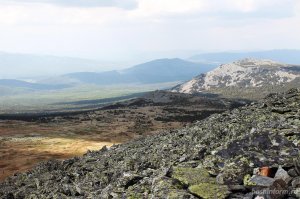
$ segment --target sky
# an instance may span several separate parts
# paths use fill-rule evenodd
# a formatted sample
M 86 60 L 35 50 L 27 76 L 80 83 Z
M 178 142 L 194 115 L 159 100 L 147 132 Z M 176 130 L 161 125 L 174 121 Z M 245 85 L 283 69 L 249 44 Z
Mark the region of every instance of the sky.
M 0 0 L 0 52 L 6 52 L 25 53 L 77 57 L 124 63 L 156 56 L 186 56 L 193 53 L 200 52 L 252 50 L 277 49 L 299 49 L 300 41 L 300 0 Z

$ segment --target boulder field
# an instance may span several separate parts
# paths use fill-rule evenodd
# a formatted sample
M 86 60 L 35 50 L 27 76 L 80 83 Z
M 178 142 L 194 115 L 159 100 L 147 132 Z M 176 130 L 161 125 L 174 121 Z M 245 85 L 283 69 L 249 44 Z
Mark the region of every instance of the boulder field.
M 51 161 L 40 164 L 32 170 L 25 173 L 15 174 L 0 185 L 0 199 L 27 198 L 78 198 L 155 199 L 160 198 L 164 199 L 227 198 L 264 199 L 291 198 L 300 198 L 300 160 L 299 156 L 300 136 L 300 89 L 293 89 L 284 93 L 278 94 L 271 94 L 259 102 L 219 114 L 215 114 L 206 119 L 199 121 L 181 129 L 161 132 L 160 134 L 146 137 L 123 144 L 113 146 L 109 148 L 105 147 L 98 151 L 91 151 L 83 156 L 63 161 Z

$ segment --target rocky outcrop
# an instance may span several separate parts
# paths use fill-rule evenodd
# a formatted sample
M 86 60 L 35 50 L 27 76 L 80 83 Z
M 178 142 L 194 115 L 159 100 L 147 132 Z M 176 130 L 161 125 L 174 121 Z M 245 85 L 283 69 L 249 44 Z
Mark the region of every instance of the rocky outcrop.
M 260 102 L 249 105 L 219 114 L 215 114 L 204 120 L 195 123 L 185 128 L 176 130 L 163 132 L 158 135 L 147 137 L 124 144 L 102 149 L 98 151 L 89 152 L 82 157 L 61 161 L 52 161 L 41 164 L 31 171 L 13 176 L 0 185 L 0 198 L 126 198 L 130 199 L 139 198 L 172 198 L 176 199 L 215 198 L 300 198 L 300 161 L 299 157 L 300 135 L 300 90 L 293 89 L 283 94 L 272 94 Z
M 263 95 L 266 92 L 280 91 L 292 86 L 299 85 L 300 79 L 300 66 L 279 63 L 269 60 L 261 60 L 248 58 L 241 60 L 235 62 L 221 65 L 217 68 L 207 73 L 199 75 L 191 80 L 177 86 L 170 90 L 174 92 L 187 93 L 191 94 L 205 92 L 219 93 L 224 95 L 238 97 L 233 93 L 244 91 L 242 96 L 245 96 L 246 91 L 252 93 L 246 97 L 254 97 L 250 95 L 255 95 L 259 97 L 262 97 L 258 91 L 264 90 Z

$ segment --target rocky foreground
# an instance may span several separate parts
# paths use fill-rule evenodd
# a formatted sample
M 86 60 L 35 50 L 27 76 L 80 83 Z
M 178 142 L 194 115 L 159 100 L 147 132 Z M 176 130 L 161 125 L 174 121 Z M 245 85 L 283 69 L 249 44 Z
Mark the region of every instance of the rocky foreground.
M 22 113 L 0 114 L 0 182 L 17 172 L 23 172 L 33 168 L 38 163 L 52 159 L 57 159 L 64 160 L 77 156 L 81 156 L 89 150 L 98 150 L 103 146 L 123 143 L 149 135 L 157 134 L 164 129 L 179 129 L 186 125 L 205 118 L 215 113 L 220 113 L 251 103 L 246 100 L 220 98 L 215 95 L 206 94 L 192 95 L 162 91 L 155 91 L 138 98 L 117 102 L 89 110 L 50 112 Z M 93 104 L 97 107 L 97 102 L 93 101 L 81 101 L 75 103 L 83 103 Z
M 272 94 L 259 103 L 254 103 L 247 106 L 220 114 L 213 115 L 206 119 L 182 129 L 164 132 L 158 135 L 143 138 L 129 143 L 108 148 L 104 147 L 100 151 L 90 152 L 80 158 L 76 158 L 63 161 L 52 161 L 41 164 L 31 171 L 13 176 L 0 185 L 0 198 L 126 198 L 130 199 L 149 198 L 175 199 L 212 198 L 300 198 L 300 161 L 299 157 L 300 133 L 300 90 L 294 89 L 282 94 Z

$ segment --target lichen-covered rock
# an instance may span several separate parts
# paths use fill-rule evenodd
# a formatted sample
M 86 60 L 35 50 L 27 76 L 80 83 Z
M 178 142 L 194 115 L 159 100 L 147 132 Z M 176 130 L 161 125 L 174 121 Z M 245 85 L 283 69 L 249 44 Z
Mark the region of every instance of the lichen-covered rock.
M 244 176 L 243 183 L 245 186 L 254 186 L 257 184 L 255 182 L 251 181 L 251 176 L 252 175 L 248 174 Z
M 211 177 L 209 173 L 206 169 L 194 168 L 179 167 L 175 167 L 172 172 L 172 173 L 171 177 L 177 180 L 181 183 L 187 186 L 195 185 L 201 183 L 216 183 L 216 182 L 215 178 Z
M 197 168 L 181 167 L 175 167 L 173 169 L 171 177 L 177 180 L 182 184 L 187 187 L 190 192 L 195 195 L 205 199 L 212 199 L 216 197 L 221 199 L 226 197 L 231 193 L 226 185 L 221 185 L 216 183 L 216 178 L 212 177 L 206 169 Z
M 272 94 L 263 101 L 219 114 L 215 114 L 206 119 L 195 123 L 182 129 L 162 132 L 157 135 L 147 137 L 124 144 L 115 146 L 98 151 L 89 152 L 82 157 L 63 161 L 50 161 L 39 165 L 31 171 L 13 176 L 0 184 L 0 198 L 74 198 L 78 199 L 91 198 L 133 198 L 145 198 L 149 199 L 164 198 L 192 199 L 197 197 L 210 198 L 212 193 L 221 187 L 219 198 L 226 197 L 231 198 L 256 197 L 250 184 L 246 184 L 253 174 L 254 169 L 266 166 L 274 168 L 286 168 L 293 181 L 300 173 L 299 149 L 300 145 L 300 92 L 297 88 L 282 94 Z M 245 184 L 246 189 L 238 189 L 230 193 L 230 187 L 242 186 Z M 286 197 L 296 197 L 291 191 Z M 292 189 L 292 185 L 288 184 L 288 189 Z M 297 185 L 295 189 L 300 191 Z
M 230 193 L 227 186 L 215 184 L 216 183 L 199 183 L 199 184 L 191 186 L 188 188 L 190 192 L 204 199 L 212 199 L 216 198 L 221 199 L 225 199 Z

